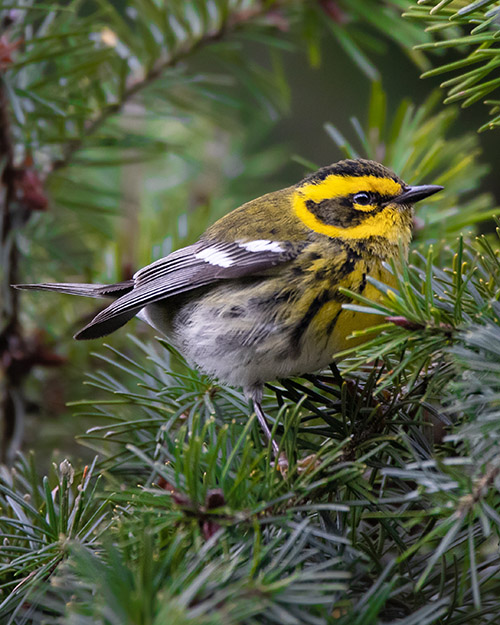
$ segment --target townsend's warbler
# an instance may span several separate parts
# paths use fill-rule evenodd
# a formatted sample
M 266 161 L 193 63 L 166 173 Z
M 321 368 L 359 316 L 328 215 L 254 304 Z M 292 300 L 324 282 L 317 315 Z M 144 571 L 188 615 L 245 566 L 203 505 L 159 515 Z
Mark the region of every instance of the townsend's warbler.
M 131 280 L 111 285 L 83 284 L 54 284 L 18 285 L 19 288 L 51 290 L 78 295 L 115 298 L 113 302 L 76 335 L 77 339 L 97 338 L 112 332 L 137 315 L 164 334 L 189 362 L 216 379 L 234 386 L 243 386 L 246 395 L 252 399 L 261 425 L 269 439 L 270 434 L 261 406 L 263 384 L 268 381 L 318 370 L 331 362 L 334 354 L 347 346 L 346 338 L 354 331 L 375 324 L 374 316 L 341 308 L 348 298 L 338 290 L 342 286 L 375 300 L 379 292 L 367 281 L 368 275 L 387 284 L 394 278 L 383 267 L 383 262 L 398 256 L 400 245 L 407 254 L 412 228 L 412 204 L 442 189 L 437 185 L 408 186 L 390 170 L 376 162 L 365 160 L 344 160 L 319 170 L 293 186 L 268 194 L 242 205 L 213 224 L 196 243 L 175 252 L 138 271 Z M 274 453 L 279 446 L 272 440 Z

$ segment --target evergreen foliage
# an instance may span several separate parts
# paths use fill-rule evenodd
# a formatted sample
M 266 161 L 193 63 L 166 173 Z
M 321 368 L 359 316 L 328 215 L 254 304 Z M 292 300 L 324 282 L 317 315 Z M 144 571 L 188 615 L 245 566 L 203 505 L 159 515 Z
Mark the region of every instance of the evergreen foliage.
M 500 33 L 500 6 L 496 0 L 476 0 L 472 2 L 456 2 L 452 0 L 442 0 L 436 3 L 432 0 L 419 0 L 417 5 L 411 6 L 405 16 L 417 20 L 423 20 L 428 26 L 425 31 L 432 33 L 434 41 L 417 45 L 417 50 L 430 50 L 438 52 L 452 48 L 466 48 L 468 53 L 458 60 L 443 63 L 433 69 L 426 71 L 422 77 L 436 76 L 449 72 L 458 72 L 455 76 L 444 81 L 441 85 L 448 93 L 445 103 L 462 102 L 462 107 L 468 107 L 498 90 L 500 86 L 500 78 L 497 71 L 500 66 L 500 48 L 498 44 Z M 491 119 L 480 127 L 480 131 L 497 128 L 500 124 L 500 101 L 496 99 L 488 99 L 483 102 L 490 107 Z
M 500 410 L 500 234 L 476 234 L 476 225 L 499 212 L 491 195 L 480 190 L 488 167 L 480 163 L 478 137 L 457 130 L 460 115 L 432 93 L 420 107 L 404 100 L 390 120 L 384 89 L 374 82 L 365 124 L 353 118 L 352 141 L 328 122 L 325 130 L 345 156 L 376 158 L 394 169 L 407 181 L 444 184 L 447 194 L 430 198 L 418 213 L 413 254 L 396 275 L 397 289 L 372 281 L 384 296 L 378 304 L 352 293 L 348 308 L 380 314 L 380 333 L 366 332 L 366 342 L 320 374 L 268 385 L 263 403 L 291 464 L 283 476 L 269 463 L 270 449 L 263 448 L 255 416 L 240 391 L 223 387 L 188 367 L 163 339 L 153 340 L 137 331 L 121 342 L 98 348 L 99 367 L 87 365 L 91 398 L 72 402 L 72 409 L 92 424 L 79 439 L 96 457 L 88 466 L 66 460 L 54 464 L 41 480 L 33 454 L 19 455 L 12 466 L 2 465 L 0 477 L 0 622 L 9 624 L 274 625 L 429 625 L 492 624 L 499 621 L 500 569 Z M 427 60 L 411 46 L 433 45 L 419 20 L 404 22 L 398 12 L 437 21 L 432 30 L 452 47 L 463 43 L 454 29 L 480 22 L 482 50 L 494 51 L 497 2 L 425 3 L 413 8 L 405 0 L 388 2 L 381 11 L 373 0 L 309 3 L 226 0 L 175 2 L 135 0 L 126 6 L 105 2 L 27 3 L 15 14 L 9 2 L 2 3 L 10 43 L 24 38 L 2 68 L 3 120 L 11 129 L 4 174 L 7 189 L 2 230 L 2 325 L 3 386 L 13 380 L 11 362 L 27 374 L 34 365 L 56 359 L 45 342 L 34 347 L 29 327 L 45 325 L 54 337 L 82 312 L 75 303 L 26 302 L 23 310 L 5 287 L 15 272 L 30 281 L 82 275 L 95 280 L 125 278 L 130 263 L 146 262 L 186 242 L 250 191 L 258 195 L 267 175 L 276 170 L 286 151 L 260 147 L 265 115 L 277 116 L 286 108 L 289 88 L 280 57 L 298 33 L 313 65 L 320 60 L 319 38 L 333 35 L 370 79 L 379 76 L 365 49 L 390 36 L 423 69 Z M 154 175 L 167 170 L 160 192 L 172 205 L 160 228 L 154 203 L 116 225 L 124 206 L 117 188 L 136 162 Z M 212 141 L 218 125 L 228 126 L 232 141 L 218 168 L 200 147 Z M 250 60 L 249 45 L 271 52 L 271 70 Z M 204 166 L 214 179 L 231 178 L 229 183 L 195 186 Z M 150 249 L 133 247 L 130 225 L 144 233 Z M 64 348 L 70 361 L 89 362 L 74 348 Z M 481 69 L 494 69 L 494 55 L 480 55 Z M 254 141 L 242 138 L 240 119 L 246 120 Z M 469 86 L 483 80 L 485 72 L 463 78 Z M 46 194 L 52 199 L 49 213 L 39 209 Z M 107 268 L 91 263 L 105 251 Z M 244 157 L 250 165 L 240 176 L 239 164 Z M 171 236 L 163 242 L 165 220 Z

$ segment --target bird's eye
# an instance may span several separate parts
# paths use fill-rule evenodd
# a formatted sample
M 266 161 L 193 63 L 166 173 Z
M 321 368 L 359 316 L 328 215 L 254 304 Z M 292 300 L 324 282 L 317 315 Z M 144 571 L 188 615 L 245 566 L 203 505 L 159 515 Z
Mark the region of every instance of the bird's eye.
M 356 194 L 353 196 L 353 202 L 360 205 L 365 206 L 369 204 L 371 202 L 369 194 L 365 192 L 361 192 Z

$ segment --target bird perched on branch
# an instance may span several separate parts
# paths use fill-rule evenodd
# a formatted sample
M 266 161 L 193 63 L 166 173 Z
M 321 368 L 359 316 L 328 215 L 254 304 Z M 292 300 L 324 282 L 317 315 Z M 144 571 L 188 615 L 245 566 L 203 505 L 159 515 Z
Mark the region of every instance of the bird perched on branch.
M 347 337 L 354 331 L 374 325 L 375 316 L 342 308 L 348 299 L 339 286 L 376 300 L 380 293 L 366 279 L 370 276 L 389 285 L 394 278 L 382 264 L 398 256 L 401 248 L 406 255 L 411 237 L 413 212 L 412 204 L 443 189 L 436 185 L 409 186 L 387 167 L 370 160 L 343 160 L 312 173 L 293 186 L 264 195 L 237 208 L 208 228 L 198 241 L 139 270 L 131 280 L 111 285 L 89 284 L 23 284 L 16 288 L 46 290 L 98 298 L 113 298 L 113 302 L 75 335 L 75 339 L 95 339 L 115 331 L 137 315 L 165 335 L 187 360 L 205 373 L 224 383 L 241 387 L 251 400 L 262 428 L 277 455 L 280 447 L 272 438 L 261 404 L 264 382 L 317 371 L 331 362 L 335 353 L 347 347 Z

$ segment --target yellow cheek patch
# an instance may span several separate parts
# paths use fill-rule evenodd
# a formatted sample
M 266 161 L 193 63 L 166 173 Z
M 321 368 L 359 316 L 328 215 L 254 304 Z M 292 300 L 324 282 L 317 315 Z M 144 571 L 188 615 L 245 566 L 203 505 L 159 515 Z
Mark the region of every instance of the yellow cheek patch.
M 330 175 L 323 180 L 317 183 L 308 183 L 298 188 L 297 191 L 312 201 L 317 202 L 322 200 L 345 196 L 360 192 L 375 192 L 383 195 L 394 196 L 402 193 L 402 188 L 399 183 L 390 178 L 377 177 L 372 175 L 358 176 L 352 176 Z M 363 205 L 362 210 L 370 208 Z
M 345 239 L 365 239 L 374 236 L 378 236 L 385 237 L 388 241 L 396 243 L 400 237 L 401 233 L 401 228 L 399 220 L 398 209 L 389 205 L 382 211 L 372 216 L 367 217 L 360 225 L 345 228 L 341 228 L 333 225 L 325 224 L 308 209 L 306 204 L 307 200 L 312 199 L 308 196 L 304 197 L 300 192 L 296 192 L 293 197 L 293 208 L 296 215 L 307 227 L 316 232 L 331 237 L 337 237 Z

